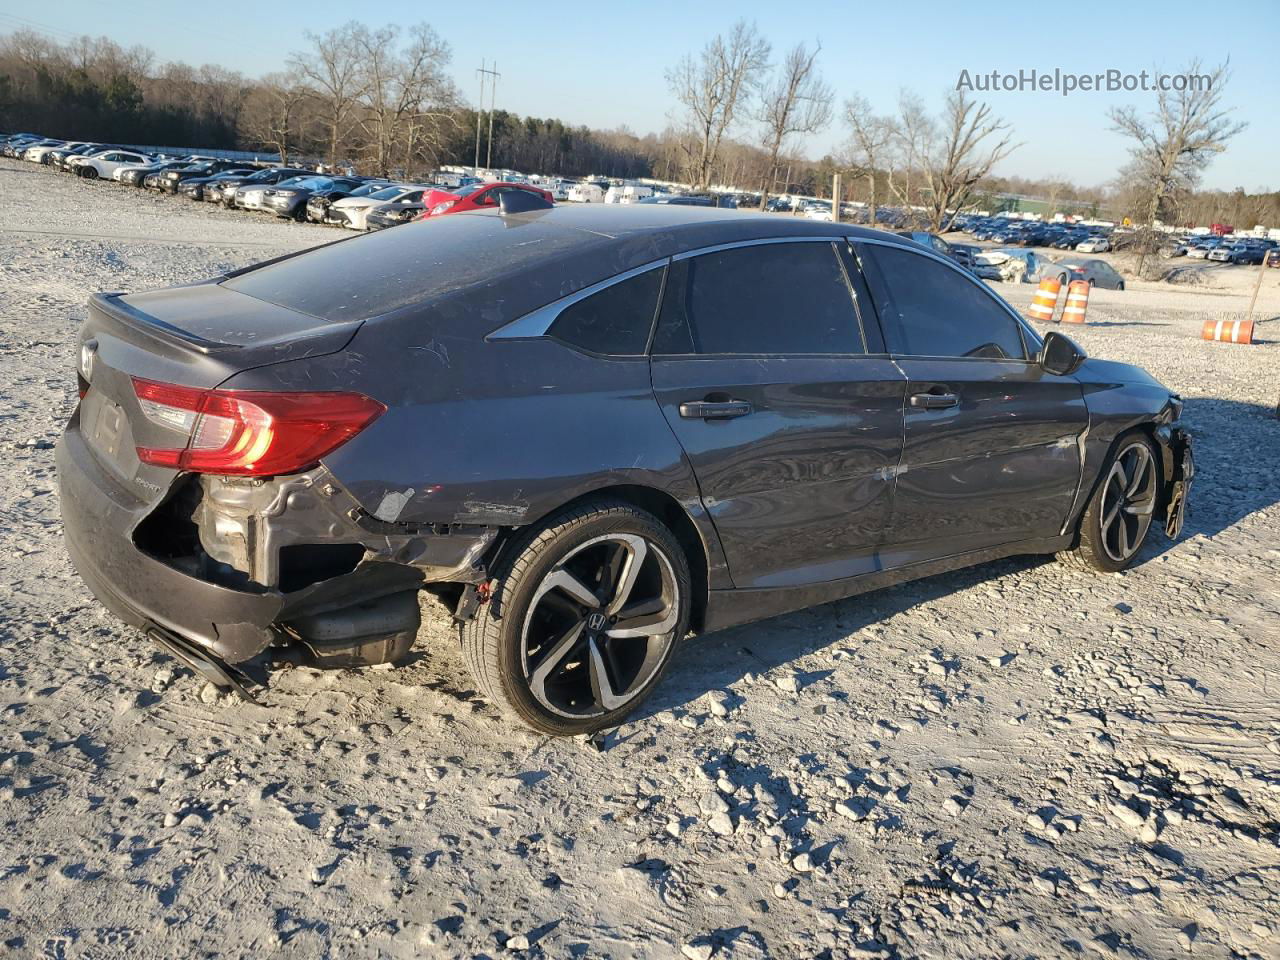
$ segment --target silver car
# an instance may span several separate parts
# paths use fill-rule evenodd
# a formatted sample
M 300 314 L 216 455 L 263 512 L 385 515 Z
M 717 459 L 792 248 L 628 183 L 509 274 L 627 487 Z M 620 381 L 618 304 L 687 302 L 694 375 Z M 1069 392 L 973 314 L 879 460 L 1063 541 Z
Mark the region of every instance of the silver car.
M 1125 280 L 1110 264 L 1103 260 L 1074 257 L 1066 257 L 1053 262 L 1053 266 L 1063 268 L 1060 278 L 1065 275 L 1067 281 L 1083 280 L 1094 286 L 1105 289 L 1125 290 Z

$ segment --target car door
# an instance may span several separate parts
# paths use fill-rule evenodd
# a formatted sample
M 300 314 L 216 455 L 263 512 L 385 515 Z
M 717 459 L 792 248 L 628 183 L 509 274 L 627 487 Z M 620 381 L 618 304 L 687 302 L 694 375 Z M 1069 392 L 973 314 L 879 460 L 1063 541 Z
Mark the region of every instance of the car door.
M 719 534 L 734 585 L 739 588 L 782 587 L 835 580 L 880 569 L 878 553 L 889 521 L 894 469 L 901 455 L 904 376 L 884 353 L 878 330 L 861 322 L 857 304 L 860 278 L 851 276 L 839 244 L 827 237 L 804 240 L 751 242 L 678 257 L 669 268 L 651 352 L 652 386 L 664 415 L 691 462 L 707 510 Z
M 109 178 L 112 172 L 118 164 L 121 154 L 114 152 L 101 155 L 90 162 L 101 178 Z
M 1050 375 L 1034 361 L 1039 339 L 981 282 L 942 258 L 903 247 L 864 240 L 856 245 L 891 356 L 907 377 L 904 443 L 884 556 L 887 565 L 902 565 L 979 550 L 1016 541 L 1051 537 L 1060 533 L 1075 497 L 1081 469 L 1079 441 L 1089 422 L 1081 387 L 1074 378 Z

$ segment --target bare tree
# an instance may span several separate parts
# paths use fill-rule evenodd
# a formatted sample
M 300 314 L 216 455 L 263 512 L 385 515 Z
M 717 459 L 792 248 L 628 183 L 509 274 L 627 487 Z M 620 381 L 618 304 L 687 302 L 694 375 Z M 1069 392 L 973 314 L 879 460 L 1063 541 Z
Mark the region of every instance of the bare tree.
M 917 94 L 904 90 L 899 95 L 898 116 L 893 122 L 894 138 L 893 150 L 889 154 L 889 159 L 901 165 L 902 175 L 899 180 L 892 165 L 887 172 L 887 180 L 890 191 L 904 207 L 914 206 L 918 202 L 917 180 L 915 174 L 924 167 L 924 157 L 929 144 L 935 136 L 935 125 L 924 104 Z
M 763 94 L 760 106 L 760 119 L 765 126 L 764 145 L 769 152 L 767 169 L 761 192 L 761 209 L 766 205 L 769 191 L 777 179 L 780 153 L 784 144 L 792 135 L 813 133 L 825 127 L 831 118 L 833 93 L 816 68 L 816 59 L 821 49 L 820 42 L 810 53 L 804 43 L 799 43 L 789 52 L 778 73 Z
M 406 163 L 421 150 L 439 145 L 439 125 L 452 119 L 451 109 L 457 106 L 457 91 L 445 72 L 451 56 L 448 44 L 439 38 L 432 28 L 424 23 L 411 28 L 407 47 L 398 50 L 399 28 L 390 26 L 377 31 L 362 30 L 358 39 L 364 53 L 362 66 L 361 123 L 369 142 L 373 165 L 379 175 L 386 176 L 397 159 Z
M 893 118 L 874 114 L 868 101 L 859 94 L 845 101 L 845 120 L 850 132 L 846 161 L 856 176 L 863 176 L 867 179 L 870 209 L 870 226 L 876 226 L 879 197 L 877 186 L 877 175 L 891 171 L 894 153 L 900 142 L 900 132 Z
M 1143 116 L 1133 106 L 1112 109 L 1109 114 L 1114 129 L 1133 140 L 1130 150 L 1132 161 L 1126 173 L 1127 178 L 1146 198 L 1145 227 L 1152 229 L 1166 202 L 1178 191 L 1189 191 L 1197 185 L 1201 174 L 1215 156 L 1225 150 L 1227 142 L 1248 125 L 1231 119 L 1230 108 L 1223 106 L 1222 99 L 1229 74 L 1228 63 L 1223 63 L 1205 75 L 1197 59 L 1184 71 L 1183 79 L 1205 81 L 1184 83 L 1181 90 L 1159 90 L 1155 112 Z M 1148 244 L 1142 243 L 1138 268 L 1141 274 Z
M 770 45 L 753 24 L 738 20 L 727 37 L 718 35 L 708 43 L 697 57 L 686 55 L 667 75 L 667 81 L 678 101 L 685 108 L 689 128 L 694 142 L 686 147 L 689 175 L 699 188 L 707 188 L 726 131 L 731 127 L 742 104 L 754 93 L 768 60 Z
M 1050 179 L 1044 186 L 1042 192 L 1046 200 L 1047 209 L 1045 214 L 1050 218 L 1057 213 L 1059 204 L 1065 195 L 1075 193 L 1074 188 L 1064 177 L 1051 175 Z
M 1010 143 L 1007 124 L 991 115 L 990 106 L 970 100 L 963 90 L 954 90 L 947 96 L 940 121 L 926 142 L 926 148 L 922 156 L 928 194 L 925 204 L 931 228 L 934 232 L 945 232 L 954 216 L 969 198 L 979 180 L 987 176 L 995 165 L 1018 146 Z
M 337 163 L 339 147 L 349 128 L 352 114 L 358 100 L 364 93 L 365 72 L 363 68 L 360 36 L 367 30 L 361 25 L 353 21 L 320 35 L 306 33 L 306 39 L 312 46 L 312 50 L 292 53 L 288 61 L 290 68 L 298 73 L 321 105 L 328 144 L 328 159 L 331 165 Z
M 269 148 L 279 154 L 281 165 L 288 165 L 290 153 L 301 141 L 303 109 L 310 93 L 295 73 L 277 73 L 264 76 L 249 98 L 244 114 L 244 132 L 253 142 Z

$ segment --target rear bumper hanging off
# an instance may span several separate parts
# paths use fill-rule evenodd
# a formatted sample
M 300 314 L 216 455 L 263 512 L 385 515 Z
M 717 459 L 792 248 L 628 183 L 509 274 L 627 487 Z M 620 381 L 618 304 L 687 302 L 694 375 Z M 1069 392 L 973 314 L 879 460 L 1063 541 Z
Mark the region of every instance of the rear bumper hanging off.
M 477 526 L 439 531 L 376 523 L 363 515 L 353 518 L 328 506 L 339 496 L 316 492 L 315 476 L 284 477 L 254 533 L 276 558 L 284 544 L 304 553 L 334 537 L 359 549 L 352 566 L 312 583 L 281 584 L 277 559 L 263 565 L 268 577 L 212 575 L 204 567 L 228 570 L 227 565 L 145 549 L 136 535 L 141 524 L 161 508 L 143 501 L 104 470 L 86 444 L 74 417 L 56 450 L 66 544 L 74 566 L 95 596 L 116 616 L 143 631 L 219 686 L 237 688 L 227 679 L 240 673 L 234 668 L 284 640 L 299 639 L 323 661 L 343 665 L 364 665 L 402 656 L 419 626 L 415 592 L 427 582 L 464 582 L 485 578 L 480 556 L 496 536 L 497 528 Z M 255 517 L 263 506 L 255 500 L 244 504 Z M 166 516 L 158 526 L 162 534 L 176 522 Z M 252 565 L 230 573 L 260 572 Z M 261 496 L 271 494 L 269 481 Z
M 1190 435 L 1181 427 L 1173 426 L 1168 429 L 1168 437 L 1166 450 L 1168 454 L 1165 472 L 1165 532 L 1170 539 L 1176 539 L 1181 535 L 1185 522 L 1188 498 L 1195 473 L 1195 466 Z

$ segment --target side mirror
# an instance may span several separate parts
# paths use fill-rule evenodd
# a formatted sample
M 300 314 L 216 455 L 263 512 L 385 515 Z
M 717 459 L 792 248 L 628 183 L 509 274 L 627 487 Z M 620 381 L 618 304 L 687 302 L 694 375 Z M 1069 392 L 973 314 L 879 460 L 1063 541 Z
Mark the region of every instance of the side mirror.
M 1037 359 L 1040 366 L 1048 373 L 1059 376 L 1066 376 L 1075 372 L 1087 357 L 1081 347 L 1068 337 L 1056 331 L 1049 331 L 1044 337 L 1041 351 Z

